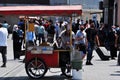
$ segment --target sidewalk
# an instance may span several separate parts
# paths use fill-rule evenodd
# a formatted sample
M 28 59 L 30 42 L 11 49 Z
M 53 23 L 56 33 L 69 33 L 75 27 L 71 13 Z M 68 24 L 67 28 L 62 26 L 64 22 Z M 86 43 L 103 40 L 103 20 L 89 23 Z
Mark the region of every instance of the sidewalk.
M 13 47 L 12 34 L 10 34 L 8 39 L 7 42 L 8 40 L 7 54 L 7 62 L 6 66 L 8 67 L 2 68 L 0 67 L 0 77 L 4 76 L 5 75 L 10 73 L 8 72 L 10 72 L 19 67 L 19 66 L 23 66 L 24 64 L 22 61 L 22 60 L 24 57 L 25 56 L 19 57 L 22 59 L 20 60 L 14 60 L 13 55 Z M 2 56 L 0 52 L 0 66 L 3 64 L 2 61 Z
M 14 59 L 13 54 L 13 45 L 12 34 L 10 34 L 8 39 L 7 42 L 8 43 L 7 50 L 7 60 L 10 61 L 8 60 L 13 60 Z M 2 57 L 0 53 L 0 61 L 2 61 Z M 25 57 L 22 56 L 19 58 L 23 59 Z
M 82 76 L 82 80 L 120 80 L 120 66 L 117 66 L 117 58 L 116 60 L 102 61 L 101 60 L 95 51 L 94 52 L 93 54 L 94 56 L 92 60 L 93 65 L 85 65 L 86 59 L 84 59 L 83 64 Z M 8 59 L 7 68 L 0 68 L 0 77 L 5 76 L 3 75 L 9 74 L 10 71 L 15 69 L 19 66 L 22 66 L 23 67 L 23 71 L 24 71 L 22 74 L 22 75 L 27 76 L 25 71 L 24 70 L 24 63 L 22 63 L 18 61 L 14 61 L 13 58 L 12 42 L 11 37 L 8 39 L 8 52 L 7 57 Z M 61 77 L 59 75 L 60 73 L 56 74 L 56 73 L 53 74 L 48 71 L 47 75 L 45 76 L 50 76 L 57 75 L 57 79 L 58 77 L 59 76 L 59 78 L 62 80 L 69 80 L 67 79 L 61 79 Z M 2 61 L 1 63 L 2 59 L 0 55 L 0 64 L 2 64 Z M 53 71 L 57 71 L 55 70 L 60 71 L 57 69 L 53 69 Z M 53 77 L 48 77 L 51 78 L 53 79 Z M 22 60 L 22 57 L 21 58 Z
M 102 61 L 101 60 L 95 51 L 94 52 L 93 54 L 94 56 L 92 60 L 93 65 L 85 65 L 86 60 L 83 61 L 83 68 L 82 79 L 85 80 L 120 80 L 120 66 L 117 65 L 117 58 L 116 60 Z
M 6 75 L 9 75 L 9 73 L 22 66 L 24 66 L 24 63 L 22 63 L 20 60 L 18 61 L 18 60 L 11 60 L 10 59 L 8 60 L 5 68 L 2 68 L 0 67 L 0 79 L 1 77 L 5 77 Z M 2 64 L 2 62 L 0 61 L 0 64 Z M 1 65 L 0 66 L 1 66 Z

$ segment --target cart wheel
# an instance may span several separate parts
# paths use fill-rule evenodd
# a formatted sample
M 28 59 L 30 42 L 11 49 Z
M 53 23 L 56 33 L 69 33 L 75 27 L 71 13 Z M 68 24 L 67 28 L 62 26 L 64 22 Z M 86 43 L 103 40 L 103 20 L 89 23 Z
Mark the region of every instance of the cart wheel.
M 72 78 L 71 71 L 71 67 L 69 66 L 65 66 L 67 67 L 63 67 L 61 68 L 62 74 L 69 78 Z
M 30 60 L 28 63 L 27 62 L 25 66 L 26 72 L 27 73 L 29 77 L 36 79 L 42 78 L 45 74 L 47 72 L 47 68 L 43 60 L 35 58 L 35 59 Z

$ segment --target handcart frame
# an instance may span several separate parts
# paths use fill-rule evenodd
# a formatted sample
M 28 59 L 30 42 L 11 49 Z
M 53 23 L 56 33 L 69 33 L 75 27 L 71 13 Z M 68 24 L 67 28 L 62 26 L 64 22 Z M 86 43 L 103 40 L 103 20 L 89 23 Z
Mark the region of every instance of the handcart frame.
M 60 56 L 60 52 L 70 52 L 71 54 L 71 50 L 55 50 L 48 46 L 46 46 L 52 49 L 49 51 L 53 51 L 51 52 L 40 52 L 40 49 L 42 49 L 38 46 L 33 46 L 32 45 L 32 49 L 28 50 L 27 48 L 29 47 L 26 47 L 25 54 L 25 67 L 26 73 L 27 73 L 29 77 L 36 79 L 42 78 L 45 74 L 47 72 L 48 68 L 59 68 L 60 66 L 59 61 Z M 72 17 L 74 16 L 78 16 L 82 15 L 82 9 L 81 5 L 63 5 L 59 6 L 10 6 L 0 7 L 0 15 L 21 15 L 25 16 L 24 18 L 26 22 L 29 15 L 30 16 L 37 16 L 35 15 L 40 16 L 65 16 L 63 17 L 67 16 L 71 18 L 71 21 L 70 22 L 72 27 Z M 68 77 L 70 77 L 67 74 L 65 75 Z M 71 46 L 72 44 L 72 38 L 71 40 Z M 39 50 L 37 53 L 36 49 Z M 33 48 L 36 48 L 35 51 Z M 44 53 L 48 53 L 49 54 L 44 54 Z M 27 30 L 26 28 L 25 26 L 25 30 Z M 26 39 L 25 42 L 26 44 Z M 44 47 L 46 47 L 45 45 Z M 72 32 L 72 29 L 71 30 Z

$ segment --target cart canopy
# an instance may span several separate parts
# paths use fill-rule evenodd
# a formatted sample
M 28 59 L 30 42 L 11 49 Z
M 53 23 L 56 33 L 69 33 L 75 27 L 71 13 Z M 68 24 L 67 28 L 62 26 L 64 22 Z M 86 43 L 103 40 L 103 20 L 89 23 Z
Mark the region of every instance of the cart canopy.
M 0 15 L 44 15 L 42 16 L 47 15 L 66 15 L 64 16 L 68 15 L 75 14 L 73 13 L 80 15 L 82 14 L 82 6 L 80 5 L 63 5 L 65 6 L 61 5 L 63 6 L 7 6 L 5 7 L 1 6 L 0 9 Z

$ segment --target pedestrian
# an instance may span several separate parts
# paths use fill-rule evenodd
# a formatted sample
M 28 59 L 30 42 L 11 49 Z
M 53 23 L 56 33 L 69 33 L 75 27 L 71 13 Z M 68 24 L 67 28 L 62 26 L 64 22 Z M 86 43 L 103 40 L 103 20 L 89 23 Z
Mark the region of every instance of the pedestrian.
M 19 37 L 17 32 L 18 28 L 18 25 L 14 25 L 13 28 L 12 38 L 13 40 L 13 52 L 14 60 L 18 58 L 17 56 L 17 52 L 18 48 L 17 49 L 18 45 L 17 45 L 19 41 Z
M 44 38 L 45 29 L 41 21 L 40 20 L 40 24 L 38 28 L 38 34 L 39 46 L 40 44 L 45 42 L 45 36 Z
M 53 44 L 55 35 L 55 27 L 52 20 L 49 21 L 49 26 L 47 31 L 48 33 L 48 42 L 52 44 Z
M 114 58 L 117 57 L 117 42 L 118 38 L 117 33 L 115 29 L 117 27 L 113 26 L 109 29 L 108 38 L 108 42 L 110 49 L 111 60 L 112 59 L 116 59 Z
M 95 44 L 97 42 L 97 44 L 99 45 L 98 35 L 97 35 L 97 30 L 95 29 L 95 26 L 93 22 L 90 24 L 90 28 L 87 29 L 87 28 L 85 32 L 86 32 L 87 40 L 88 41 L 88 47 L 87 50 L 88 50 L 88 53 L 87 53 L 87 61 L 86 61 L 86 65 L 94 65 L 91 63 L 91 60 L 92 60 L 92 53 L 93 53 L 94 48 Z M 96 40 L 97 40 L 97 41 Z
M 118 25 L 116 25 L 116 29 L 118 38 L 117 42 L 118 46 L 117 44 L 118 50 L 120 50 L 120 26 Z
M 21 49 L 22 44 L 23 32 L 18 26 L 19 25 L 14 25 L 13 28 L 13 37 L 12 35 L 13 41 L 13 48 L 14 56 L 14 60 L 19 59 L 20 59 L 20 55 Z
M 21 17 L 19 23 L 18 21 L 18 26 L 21 28 L 24 33 L 25 31 L 25 20 L 22 18 Z
M 85 30 L 90 27 L 90 24 L 88 22 L 88 20 L 87 20 L 84 25 L 85 29 Z
M 101 43 L 101 39 L 102 39 L 102 41 L 104 41 L 104 44 L 103 45 L 105 46 L 106 49 L 109 50 L 111 48 L 109 47 L 109 39 L 108 39 L 108 33 L 109 33 L 109 25 L 107 24 L 102 25 L 105 27 L 101 28 L 102 31 L 104 34 L 101 34 L 101 37 L 103 37 L 104 38 L 104 40 L 102 38 L 99 40 L 100 41 L 100 45 L 102 45 Z M 99 35 L 99 31 L 98 31 L 98 35 L 100 37 Z M 104 36 L 104 37 L 103 36 Z
M 55 27 L 55 35 L 56 35 L 55 39 L 58 38 L 61 31 L 59 24 L 58 20 L 57 22 L 56 20 Z
M 102 22 L 98 30 L 98 39 L 99 37 L 100 46 L 105 46 L 106 32 L 105 34 L 104 25 Z
M 72 27 L 73 32 L 76 34 L 77 30 L 79 30 L 80 20 L 81 19 L 77 19 L 77 23 L 76 21 L 75 26 Z
M 59 56 L 60 56 L 60 67 L 61 67 L 62 74 L 61 75 L 65 75 L 65 70 L 66 70 L 66 67 L 70 67 L 69 65 L 70 65 L 70 51 L 69 51 L 71 49 L 72 46 L 71 44 L 73 44 L 74 43 L 75 35 L 74 32 L 72 32 L 70 31 L 70 25 L 69 24 L 67 24 L 65 26 L 66 29 L 64 30 L 60 33 L 59 38 L 61 40 L 62 44 L 61 47 L 63 51 L 62 52 L 61 51 Z M 68 68 L 67 72 L 70 72 L 70 69 Z M 73 38 L 71 39 L 71 38 Z M 71 40 L 72 40 L 72 41 Z
M 79 48 L 79 51 L 82 51 L 83 55 L 82 53 L 82 59 L 85 57 L 86 53 L 87 41 L 86 34 L 84 30 L 85 29 L 84 25 L 80 25 L 78 32 L 77 30 L 75 41 Z
M 6 67 L 7 57 L 7 39 L 8 33 L 7 29 L 2 26 L 2 23 L 0 23 L 0 51 L 2 55 L 3 65 L 2 63 L 1 67 Z
M 66 50 L 66 49 L 70 49 L 70 47 L 71 45 L 70 46 L 71 42 L 70 36 L 72 35 L 72 40 L 76 39 L 75 38 L 75 33 L 72 31 L 71 33 L 70 29 L 70 25 L 68 24 L 65 25 L 65 30 L 62 31 L 59 35 L 59 39 L 61 39 L 62 43 L 61 47 Z M 74 40 L 72 43 L 73 45 Z
M 4 21 L 2 25 L 2 26 L 8 30 L 8 36 L 6 37 L 10 38 L 9 37 L 10 30 L 9 29 L 10 25 L 6 22 L 8 21 Z
M 35 32 L 28 32 L 30 31 L 26 32 L 26 39 L 27 47 L 30 46 L 36 45 L 35 44 L 35 39 L 36 41 Z
M 22 48 L 22 45 L 24 37 L 24 33 L 22 29 L 20 29 L 22 28 L 18 26 L 18 31 L 17 32 L 19 36 L 19 42 Z
M 37 45 L 38 35 L 39 22 L 36 20 L 34 23 L 35 30 L 35 34 L 36 40 L 35 41 L 35 45 Z
M 24 44 L 25 46 L 25 24 L 26 26 L 25 21 L 23 16 L 20 16 L 19 19 L 19 21 L 17 25 L 18 25 L 23 32 L 23 34 L 24 32 L 22 41 L 23 43 L 22 44 L 23 48 L 25 48 Z

